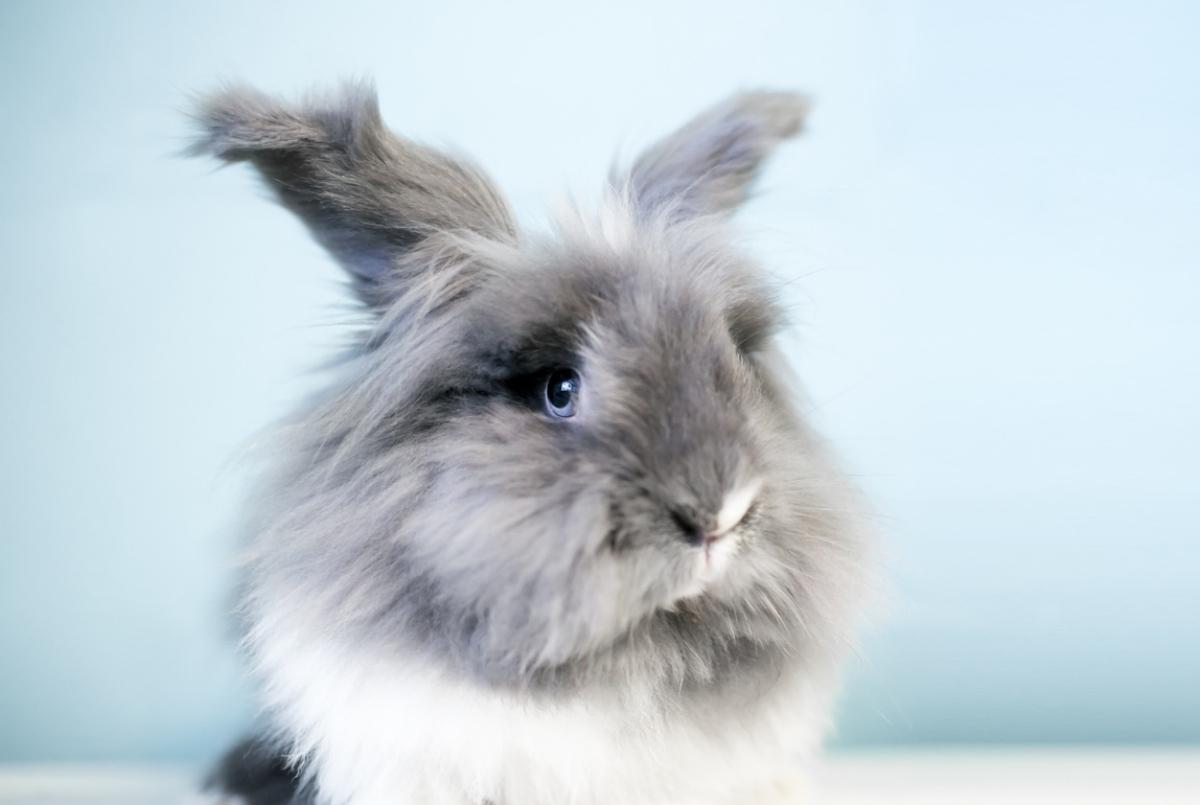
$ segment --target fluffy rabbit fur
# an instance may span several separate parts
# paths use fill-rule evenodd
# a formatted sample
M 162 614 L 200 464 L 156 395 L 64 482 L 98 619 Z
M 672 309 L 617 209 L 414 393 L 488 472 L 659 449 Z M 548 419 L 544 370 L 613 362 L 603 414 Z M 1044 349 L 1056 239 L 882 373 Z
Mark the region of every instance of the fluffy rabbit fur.
M 792 800 L 792 783 L 825 727 L 836 671 L 860 599 L 864 546 L 856 496 L 802 418 L 773 339 L 781 320 L 766 275 L 732 245 L 727 223 L 775 146 L 800 131 L 807 108 L 802 97 L 782 92 L 740 93 L 704 113 L 614 173 L 596 215 L 568 212 L 549 235 L 522 233 L 498 189 L 472 164 L 394 135 L 382 124 L 372 88 L 358 85 L 293 106 L 244 88 L 221 90 L 200 104 L 198 152 L 250 163 L 347 272 L 370 322 L 332 387 L 283 424 L 280 458 L 256 507 L 242 594 L 248 652 L 261 679 L 269 731 L 228 755 L 216 786 L 247 801 L 367 805 L 694 805 Z

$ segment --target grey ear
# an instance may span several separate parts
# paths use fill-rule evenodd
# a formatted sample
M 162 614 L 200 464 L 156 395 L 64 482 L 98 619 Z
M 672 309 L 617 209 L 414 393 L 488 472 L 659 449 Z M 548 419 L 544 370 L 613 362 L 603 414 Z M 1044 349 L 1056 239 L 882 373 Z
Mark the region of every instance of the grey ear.
M 293 211 L 353 277 L 358 294 L 369 305 L 382 308 L 419 272 L 429 268 L 418 256 L 422 246 L 439 233 L 467 232 L 493 239 L 513 239 L 516 230 L 508 206 L 487 178 L 470 165 L 392 134 L 382 123 L 375 91 L 369 83 L 346 84 L 339 93 L 297 105 L 287 105 L 248 87 L 231 87 L 203 98 L 195 115 L 203 130 L 191 152 L 214 155 L 226 161 L 248 161 L 256 167 L 286 207 Z
M 782 140 L 792 137 L 802 129 L 810 104 L 805 97 L 796 93 L 760 91 L 738 94 L 701 114 L 667 137 L 650 147 L 636 160 L 629 174 L 629 187 L 639 209 L 646 212 L 666 212 L 675 218 L 730 213 L 746 199 L 765 159 Z

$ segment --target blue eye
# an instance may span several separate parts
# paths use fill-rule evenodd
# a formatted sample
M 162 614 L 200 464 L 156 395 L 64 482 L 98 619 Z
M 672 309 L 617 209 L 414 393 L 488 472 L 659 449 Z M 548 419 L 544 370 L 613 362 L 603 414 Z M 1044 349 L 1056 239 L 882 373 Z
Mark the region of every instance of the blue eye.
M 572 369 L 563 368 L 554 370 L 547 375 L 544 394 L 546 412 L 552 416 L 560 418 L 569 418 L 574 416 L 580 384 L 580 379 L 578 373 Z

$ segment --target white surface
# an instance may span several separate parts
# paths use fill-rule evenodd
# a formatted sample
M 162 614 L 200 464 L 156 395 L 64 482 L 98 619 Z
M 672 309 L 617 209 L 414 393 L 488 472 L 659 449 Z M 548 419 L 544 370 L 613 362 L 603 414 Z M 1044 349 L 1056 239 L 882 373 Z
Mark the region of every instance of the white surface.
M 825 759 L 817 773 L 811 802 L 815 805 L 1070 805 L 1197 805 L 1200 801 L 1200 748 L 1157 750 L 1092 749 L 1056 749 L 938 750 L 844 754 Z M 0 803 L 7 805 L 157 805 L 200 802 L 191 789 L 198 775 L 187 769 L 163 767 L 0 766 Z
M 897 752 L 844 755 L 828 759 L 819 773 L 813 802 L 817 805 L 1052 805 L 1200 805 L 1200 749 L 1154 750 L 1133 749 L 1071 750 L 1051 749 Z

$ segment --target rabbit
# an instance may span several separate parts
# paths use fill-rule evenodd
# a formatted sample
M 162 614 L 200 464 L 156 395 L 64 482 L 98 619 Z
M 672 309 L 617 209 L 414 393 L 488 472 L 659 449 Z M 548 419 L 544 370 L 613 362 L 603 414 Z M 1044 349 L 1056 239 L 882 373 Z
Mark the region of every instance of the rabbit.
M 230 751 L 210 782 L 228 801 L 333 805 L 712 805 L 803 801 L 804 771 L 827 728 L 838 675 L 864 601 L 871 540 L 859 494 L 802 415 L 802 398 L 774 341 L 784 321 L 772 280 L 735 243 L 730 221 L 776 146 L 801 131 L 809 103 L 794 92 L 746 91 L 715 105 L 613 172 L 594 211 L 570 205 L 545 232 L 521 231 L 500 191 L 470 162 L 397 136 L 383 125 L 373 84 L 360 82 L 294 104 L 236 85 L 200 99 L 194 153 L 250 164 L 346 272 L 363 324 L 326 389 L 285 420 L 254 506 L 239 595 L 246 653 L 261 686 L 262 733 Z

